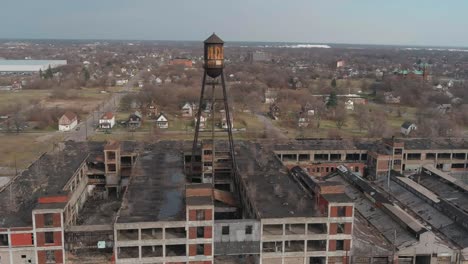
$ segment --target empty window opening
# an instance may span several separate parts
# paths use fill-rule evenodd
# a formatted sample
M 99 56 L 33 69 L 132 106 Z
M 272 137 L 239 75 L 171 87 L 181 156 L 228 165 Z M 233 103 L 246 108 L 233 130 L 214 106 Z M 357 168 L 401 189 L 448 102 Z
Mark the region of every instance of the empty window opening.
M 204 255 L 204 248 L 205 250 L 204 244 L 197 244 L 196 249 L 196 254 L 199 255 Z
M 264 242 L 262 246 L 262 252 L 268 253 L 275 252 L 282 252 L 282 241 L 275 241 L 271 242 Z
M 345 224 L 343 223 L 338 223 L 337 226 L 337 234 L 343 234 L 345 231 Z
M 53 244 L 54 242 L 54 233 L 52 232 L 45 232 L 45 243 L 48 244 Z
M 286 235 L 303 234 L 305 234 L 305 224 L 286 224 L 285 229 L 285 231 Z
M 286 241 L 284 242 L 285 248 L 285 252 L 303 252 L 304 250 L 304 241 L 302 240 L 294 240 L 292 241 Z
M 197 227 L 197 238 L 203 238 L 204 236 L 204 227 Z
M 326 240 L 308 240 L 307 243 L 307 250 L 308 252 L 313 251 L 326 251 L 326 247 L 327 245 Z
M 147 229 L 141 229 L 141 239 L 145 240 L 156 239 L 162 239 L 162 229 L 160 228 L 151 228 Z
M 9 245 L 9 243 L 8 234 L 0 234 L 0 247 L 10 246 Z
M 318 223 L 316 224 L 308 224 L 308 234 L 326 234 L 327 232 L 327 225 L 324 223 Z
M 283 225 L 264 225 L 263 228 L 263 234 L 268 235 L 283 235 Z
M 47 251 L 46 252 L 46 263 L 56 263 L 55 254 L 55 252 L 50 250 L 49 250 Z
M 177 238 L 186 238 L 186 233 L 185 228 L 181 227 L 182 228 L 167 228 L 165 229 L 166 233 L 166 239 Z
M 186 256 L 186 246 L 185 244 L 182 244 L 178 245 L 166 245 L 166 256 L 170 257 L 175 256 Z
M 229 226 L 222 226 L 222 235 L 229 235 L 230 231 L 230 230 Z
M 336 250 L 344 250 L 344 240 L 336 240 Z
M 127 240 L 138 240 L 138 229 L 125 229 L 121 230 L 118 230 L 117 236 L 118 234 L 118 240 L 124 241 Z
M 196 220 L 200 221 L 205 220 L 205 214 L 204 210 L 196 210 Z
M 162 246 L 142 246 L 142 257 L 162 257 L 163 255 L 163 250 Z
M 44 224 L 46 227 L 50 227 L 53 226 L 53 214 L 49 213 L 50 214 L 44 214 Z
M 247 225 L 245 228 L 245 234 L 247 235 L 251 235 L 253 231 L 253 226 L 251 225 Z
M 118 258 L 122 259 L 127 258 L 139 258 L 139 251 L 138 247 L 119 247 L 118 250 Z

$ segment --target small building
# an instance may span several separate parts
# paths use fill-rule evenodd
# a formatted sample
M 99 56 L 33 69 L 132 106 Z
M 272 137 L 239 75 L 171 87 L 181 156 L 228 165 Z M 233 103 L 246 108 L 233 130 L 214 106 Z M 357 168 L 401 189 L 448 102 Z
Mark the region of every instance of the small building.
M 309 119 L 306 113 L 302 112 L 299 113 L 298 122 L 298 127 L 308 127 L 309 125 Z
M 408 121 L 405 121 L 401 126 L 401 133 L 404 135 L 409 135 L 412 131 L 417 130 L 417 126 L 412 122 Z
M 99 120 L 99 128 L 104 129 L 111 129 L 115 124 L 115 117 L 113 113 L 111 112 L 106 112 Z
M 154 118 L 157 116 L 158 116 L 158 109 L 157 105 L 153 102 L 152 101 L 149 105 L 148 103 L 147 110 L 147 117 Z
M 353 100 L 349 99 L 345 102 L 345 109 L 348 110 L 353 111 L 354 109 L 354 104 Z
M 203 128 L 207 127 L 206 126 L 207 116 L 206 118 L 204 114 L 202 114 L 200 118 L 200 126 L 198 127 Z M 196 126 L 197 118 L 197 117 L 195 117 L 194 122 L 195 120 L 195 124 Z
M 120 80 L 116 80 L 116 86 L 123 86 L 127 84 L 128 83 L 128 79 L 118 79 Z
M 395 96 L 390 92 L 385 92 L 384 95 L 384 99 L 385 103 L 390 104 L 400 104 L 401 100 L 401 97 L 399 96 Z
M 142 116 L 140 112 L 136 111 L 134 113 L 130 114 L 129 118 L 127 123 L 128 127 L 133 129 L 141 127 L 142 121 Z
M 157 117 L 156 122 L 157 127 L 163 129 L 167 129 L 168 127 L 168 120 L 166 116 L 162 113 Z
M 76 114 L 72 112 L 68 111 L 61 116 L 58 123 L 58 127 L 59 131 L 63 131 L 65 132 L 73 130 L 77 125 L 78 123 L 78 119 Z
M 336 64 L 336 67 L 339 68 L 345 67 L 346 64 L 344 60 L 338 60 Z
M 187 68 L 191 68 L 193 65 L 193 64 L 192 60 L 184 58 L 174 58 L 176 59 L 172 59 L 169 63 L 169 65 L 179 65 L 183 66 Z
M 265 98 L 264 101 L 266 104 L 270 104 L 274 103 L 277 99 L 278 94 L 278 90 L 276 89 L 271 89 L 269 88 L 265 90 L 264 97 Z
M 196 105 L 193 103 L 186 102 L 182 107 L 181 109 L 181 113 L 182 117 L 192 117 L 194 112 L 196 111 Z
M 304 113 L 308 116 L 314 116 L 315 114 L 315 110 L 312 104 L 311 103 L 307 103 L 300 108 L 302 108 L 302 112 Z
M 272 104 L 270 107 L 269 112 L 269 116 L 274 120 L 278 120 L 280 115 L 280 109 L 278 105 L 276 104 Z
M 220 110 L 221 116 L 221 126 L 223 129 L 227 129 L 228 127 L 228 125 L 225 111 L 224 110 Z M 234 128 L 233 119 L 232 113 L 230 113 L 230 118 L 231 128 Z

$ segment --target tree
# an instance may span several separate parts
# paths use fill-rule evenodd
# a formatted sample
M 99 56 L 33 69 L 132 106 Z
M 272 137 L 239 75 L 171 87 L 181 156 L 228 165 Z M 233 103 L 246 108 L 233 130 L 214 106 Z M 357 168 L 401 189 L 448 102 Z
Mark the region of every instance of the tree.
M 83 69 L 83 73 L 84 81 L 87 82 L 88 82 L 90 78 L 90 74 L 87 68 L 85 66 Z
M 327 102 L 326 106 L 329 108 L 335 108 L 337 106 L 338 102 L 336 92 L 332 91 L 329 96 L 328 102 Z
M 344 106 L 340 105 L 340 107 L 337 107 L 335 114 L 335 122 L 338 129 L 341 129 L 346 123 L 347 117 L 346 108 L 345 110 Z
M 50 65 L 49 66 L 44 74 L 43 74 L 45 79 L 52 79 L 53 77 L 53 72 Z
M 331 82 L 331 86 L 334 88 L 336 88 L 337 87 L 337 83 L 335 78 L 333 78 Z

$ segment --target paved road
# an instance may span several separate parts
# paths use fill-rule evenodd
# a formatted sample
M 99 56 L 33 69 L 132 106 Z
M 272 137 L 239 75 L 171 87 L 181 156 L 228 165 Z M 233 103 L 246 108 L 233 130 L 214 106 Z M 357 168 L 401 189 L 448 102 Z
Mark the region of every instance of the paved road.
M 95 134 L 98 121 L 101 116 L 106 112 L 111 112 L 115 113 L 119 105 L 122 98 L 129 92 L 130 92 L 134 85 L 139 79 L 141 75 L 142 71 L 141 71 L 130 79 L 124 88 L 122 92 L 114 93 L 112 95 L 107 101 L 103 102 L 99 105 L 97 109 L 90 114 L 83 120 L 82 120 L 74 131 L 66 132 L 65 140 L 82 141 L 86 141 L 87 139 Z
M 267 137 L 267 138 L 272 139 L 274 138 L 279 139 L 289 139 L 284 133 L 281 129 L 272 124 L 271 119 L 261 114 L 255 114 L 259 121 L 263 123 L 265 126 L 265 130 Z

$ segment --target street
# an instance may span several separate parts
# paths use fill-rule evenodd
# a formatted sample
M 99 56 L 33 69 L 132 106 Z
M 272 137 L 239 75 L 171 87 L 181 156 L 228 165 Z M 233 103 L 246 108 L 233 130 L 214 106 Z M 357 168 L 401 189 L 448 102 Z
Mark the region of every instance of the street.
M 96 131 L 97 123 L 99 122 L 99 118 L 106 112 L 111 112 L 115 113 L 119 106 L 121 99 L 129 92 L 140 77 L 142 72 L 141 71 L 134 75 L 125 86 L 123 91 L 118 93 L 114 93 L 107 101 L 101 103 L 98 108 L 90 114 L 83 120 L 82 120 L 74 130 L 66 133 L 64 140 L 81 141 L 86 141 L 90 137 L 94 135 Z

